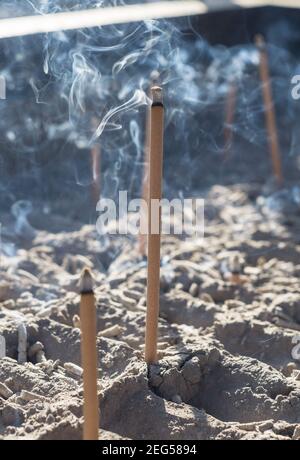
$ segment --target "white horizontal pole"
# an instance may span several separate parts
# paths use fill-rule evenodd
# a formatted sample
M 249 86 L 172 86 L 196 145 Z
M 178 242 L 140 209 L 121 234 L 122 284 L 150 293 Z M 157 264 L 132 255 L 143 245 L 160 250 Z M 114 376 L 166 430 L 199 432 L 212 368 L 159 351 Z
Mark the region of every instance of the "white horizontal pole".
M 300 8 L 300 1 L 298 0 L 245 0 L 231 0 L 233 5 L 231 6 L 250 7 L 275 6 L 278 7 L 299 8 Z M 228 0 L 223 0 L 225 5 Z
M 134 22 L 153 19 L 182 17 L 203 14 L 208 11 L 238 7 L 279 6 L 300 8 L 300 0 L 212 0 L 206 4 L 200 1 L 188 0 L 183 1 L 165 1 L 153 3 L 100 8 L 85 10 L 42 15 L 26 16 L 4 19 L 0 20 L 0 38 L 6 38 L 44 33 L 56 32 L 66 30 L 73 30 L 77 29 Z
M 5 38 L 29 35 L 43 33 L 56 32 L 64 30 L 69 30 L 133 22 L 153 19 L 179 17 L 201 14 L 207 12 L 207 7 L 200 1 L 188 1 L 157 2 L 153 3 L 121 6 L 91 9 L 72 12 L 66 12 L 42 15 L 25 16 L 0 20 L 0 38 Z

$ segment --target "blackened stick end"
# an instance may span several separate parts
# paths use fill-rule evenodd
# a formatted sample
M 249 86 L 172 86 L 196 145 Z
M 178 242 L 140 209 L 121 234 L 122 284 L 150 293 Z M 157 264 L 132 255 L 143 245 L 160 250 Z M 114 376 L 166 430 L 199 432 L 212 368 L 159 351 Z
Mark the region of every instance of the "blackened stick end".
M 163 106 L 163 91 L 161 87 L 157 86 L 153 86 L 151 89 L 152 99 L 152 106 Z

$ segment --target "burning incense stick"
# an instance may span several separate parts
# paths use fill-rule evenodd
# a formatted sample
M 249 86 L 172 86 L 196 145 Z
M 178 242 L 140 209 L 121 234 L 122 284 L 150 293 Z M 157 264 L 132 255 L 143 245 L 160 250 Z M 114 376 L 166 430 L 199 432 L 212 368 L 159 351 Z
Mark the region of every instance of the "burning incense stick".
M 92 174 L 92 180 L 93 178 L 92 187 L 92 195 L 93 201 L 95 205 L 97 204 L 100 198 L 101 176 L 101 148 L 98 140 L 98 143 L 94 143 L 91 149 Z M 93 129 L 96 129 L 98 125 L 97 120 L 94 118 L 92 121 Z
M 262 82 L 262 86 L 265 110 L 265 114 L 269 146 L 273 167 L 273 171 L 278 183 L 281 184 L 283 180 L 280 151 L 276 123 L 276 119 L 272 95 L 269 71 L 267 51 L 264 39 L 261 35 L 256 35 L 255 41 L 260 53 L 260 77 Z
M 146 123 L 145 130 L 146 128 L 144 151 L 144 170 L 143 175 L 142 194 L 142 198 L 147 204 L 149 195 L 149 159 L 150 147 L 151 125 L 151 107 L 147 107 L 146 116 Z M 139 235 L 139 251 L 141 255 L 146 255 L 146 250 L 147 236 L 141 231 Z M 159 77 L 159 71 L 153 71 L 150 77 L 151 87 L 158 85 Z M 144 229 L 147 218 L 144 214 L 144 209 L 141 216 L 142 221 L 140 226 L 142 231 Z M 151 97 L 151 94 L 148 95 Z
M 100 145 L 98 144 L 94 144 L 96 145 L 93 145 L 91 150 L 92 168 L 93 179 L 92 186 L 92 195 L 94 204 L 97 204 L 100 198 L 100 186 L 101 188 L 100 182 L 101 156 L 101 152 Z
M 147 286 L 147 311 L 146 326 L 145 349 L 145 359 L 148 364 L 155 362 L 157 358 L 157 338 L 159 307 L 160 281 L 160 253 L 161 231 L 161 211 L 158 203 L 161 199 L 162 191 L 163 142 L 164 108 L 163 104 L 162 91 L 161 87 L 152 87 L 151 123 L 150 148 L 149 161 L 150 159 L 150 168 L 148 208 L 148 263 Z
M 97 359 L 96 336 L 96 316 L 95 299 L 93 289 L 93 279 L 89 269 L 85 269 L 82 274 L 80 285 L 81 298 L 80 307 L 81 341 L 82 364 L 83 372 L 84 400 L 83 414 L 84 416 L 84 440 L 98 440 L 99 420 L 98 398 L 97 389 Z
M 228 152 L 232 143 L 233 137 L 233 132 L 232 125 L 234 121 L 235 111 L 236 107 L 237 93 L 237 84 L 232 79 L 229 84 L 229 89 L 226 103 L 225 114 L 224 140 L 225 150 L 226 156 L 228 156 Z
M 235 255 L 232 260 L 231 263 L 231 274 L 230 281 L 235 284 L 240 284 L 241 280 L 241 273 L 242 269 L 240 260 L 239 256 Z

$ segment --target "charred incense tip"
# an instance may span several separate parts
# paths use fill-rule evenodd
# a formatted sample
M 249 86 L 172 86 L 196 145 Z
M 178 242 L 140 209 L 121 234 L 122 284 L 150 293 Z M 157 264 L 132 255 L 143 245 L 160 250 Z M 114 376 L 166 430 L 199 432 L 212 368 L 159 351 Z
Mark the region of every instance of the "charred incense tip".
M 257 47 L 261 50 L 264 50 L 266 45 L 263 35 L 259 34 L 258 33 L 255 37 L 255 43 Z
M 157 86 L 153 86 L 151 89 L 152 99 L 152 106 L 163 106 L 163 92 L 161 87 Z
M 82 273 L 81 276 L 79 284 L 81 294 L 88 293 L 92 293 L 93 291 L 94 281 L 93 276 L 91 272 L 88 268 L 85 268 Z

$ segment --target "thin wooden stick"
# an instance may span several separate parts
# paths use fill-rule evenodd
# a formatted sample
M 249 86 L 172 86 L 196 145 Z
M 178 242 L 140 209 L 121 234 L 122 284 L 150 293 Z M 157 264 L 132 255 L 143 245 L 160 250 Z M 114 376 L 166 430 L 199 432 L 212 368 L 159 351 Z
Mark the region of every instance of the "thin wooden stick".
M 150 177 L 149 168 L 150 143 L 151 129 L 151 107 L 148 106 L 146 112 L 145 138 L 144 153 L 144 169 L 143 173 L 142 194 L 142 198 L 145 203 L 149 202 L 148 201 L 149 193 L 149 175 Z M 142 221 L 140 225 L 141 230 L 139 234 L 139 252 L 142 256 L 146 256 L 147 239 L 147 235 L 142 231 L 146 227 L 145 223 L 148 217 L 143 214 L 147 210 L 142 210 L 141 217 Z M 151 84 L 149 93 L 151 93 L 151 87 L 158 85 L 159 78 L 159 74 L 156 70 L 151 73 L 150 80 Z M 151 94 L 148 96 L 151 97 Z
M 94 144 L 91 149 L 92 174 L 92 180 L 93 178 L 92 187 L 92 197 L 94 204 L 97 204 L 100 199 L 101 183 L 101 148 L 99 143 L 94 143 Z M 92 124 L 95 129 L 98 125 L 97 120 L 93 118 Z
M 260 53 L 260 63 L 259 67 L 264 101 L 264 107 L 268 137 L 268 140 L 272 163 L 274 176 L 279 184 L 282 184 L 283 180 L 280 149 L 279 145 L 276 122 L 276 119 L 273 101 L 269 70 L 268 59 L 265 40 L 261 35 L 256 35 L 255 41 Z
M 95 299 L 93 289 L 93 278 L 88 268 L 84 270 L 81 277 L 80 288 L 81 296 L 80 309 L 81 339 L 81 346 L 83 377 L 84 399 L 83 413 L 84 417 L 84 431 L 83 436 L 84 440 L 97 440 L 99 427 L 99 407 L 97 385 L 98 372 L 97 359 L 96 334 L 97 334 L 96 325 L 96 314 Z
M 234 255 L 231 261 L 230 271 L 231 273 L 229 280 L 231 281 L 231 283 L 239 285 L 244 283 L 241 273 L 242 273 L 242 268 L 239 256 L 238 255 Z
M 225 113 L 224 139 L 224 149 L 227 158 L 233 139 L 233 131 L 232 127 L 234 120 L 236 107 L 237 93 L 237 85 L 232 79 L 229 83 L 229 89 L 226 102 Z
M 92 193 L 93 201 L 96 205 L 100 199 L 100 195 L 101 185 L 100 181 L 101 175 L 101 149 L 99 144 L 95 144 L 92 148 L 91 150 L 92 164 L 93 180 L 92 185 Z
M 147 285 L 147 309 L 146 326 L 145 349 L 145 359 L 148 365 L 157 361 L 157 346 L 158 326 L 159 306 L 160 284 L 160 254 L 161 232 L 161 212 L 160 207 L 156 205 L 161 200 L 162 192 L 163 147 L 164 113 L 162 90 L 160 87 L 152 87 L 151 123 L 150 150 L 150 176 L 148 206 L 148 262 Z

